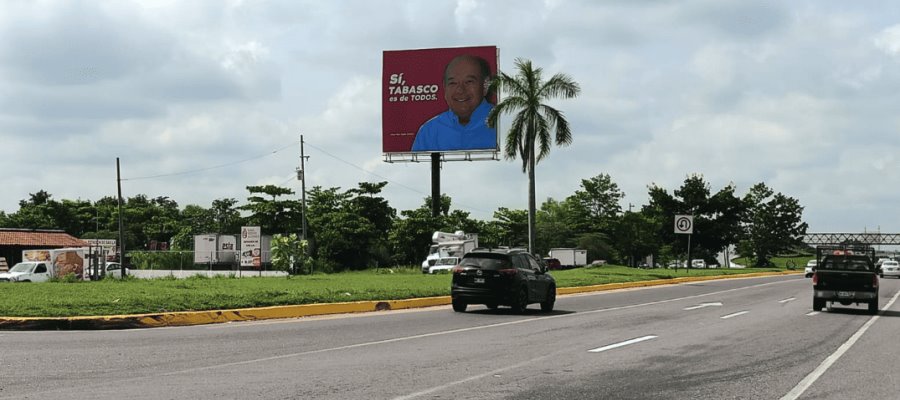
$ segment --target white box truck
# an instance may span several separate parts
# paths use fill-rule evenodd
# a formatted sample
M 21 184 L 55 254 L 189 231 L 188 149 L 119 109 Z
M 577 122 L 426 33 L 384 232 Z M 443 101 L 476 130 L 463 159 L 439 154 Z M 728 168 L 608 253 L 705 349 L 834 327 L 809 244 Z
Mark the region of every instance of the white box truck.
M 84 279 L 86 262 L 85 256 L 86 248 L 62 248 L 60 249 L 49 249 L 23 250 L 23 262 L 14 265 L 9 271 L 0 275 L 0 281 L 37 282 L 47 281 L 52 277 L 63 277 L 72 273 L 76 279 Z
M 562 267 L 577 267 L 587 265 L 587 250 L 570 248 L 551 248 L 549 254 L 550 258 L 555 258 L 559 260 Z
M 462 231 L 458 231 L 451 233 L 437 231 L 433 233 L 432 240 L 433 244 L 429 247 L 429 253 L 421 265 L 422 273 L 428 273 L 430 267 L 434 266 L 442 258 L 454 257 L 461 258 L 467 253 L 478 247 L 478 234 L 471 233 L 467 234 Z
M 213 234 L 194 235 L 194 264 L 229 264 L 235 262 L 238 250 L 237 239 L 235 235 Z

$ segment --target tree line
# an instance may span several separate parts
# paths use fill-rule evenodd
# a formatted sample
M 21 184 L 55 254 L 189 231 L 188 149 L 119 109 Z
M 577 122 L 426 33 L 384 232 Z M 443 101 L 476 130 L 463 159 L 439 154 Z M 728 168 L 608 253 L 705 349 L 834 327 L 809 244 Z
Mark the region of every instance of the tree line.
M 801 245 L 800 239 L 807 229 L 799 201 L 758 183 L 740 197 L 732 183 L 714 192 L 701 174 L 688 175 L 680 187 L 671 191 L 652 183 L 648 187 L 649 202 L 634 210 L 621 208 L 625 195 L 607 173 L 582 180 L 579 188 L 562 200 L 547 198 L 536 212 L 533 253 L 546 256 L 551 248 L 572 247 L 588 250 L 588 259 L 637 266 L 650 254 L 660 264 L 685 257 L 688 237 L 674 233 L 674 215 L 685 214 L 694 215 L 694 232 L 691 236 L 691 258 L 714 259 L 716 254 L 734 245 L 742 256 L 753 256 L 756 266 L 768 266 L 770 257 Z M 452 198 L 442 194 L 439 215 L 432 217 L 430 196 L 416 209 L 396 211 L 381 194 L 387 182 L 362 182 L 352 189 L 313 187 L 307 195 L 307 252 L 316 271 L 335 271 L 418 264 L 426 257 L 434 231 L 477 233 L 482 247 L 516 246 L 525 248 L 529 240 L 528 210 L 498 208 L 489 221 L 473 218 L 469 212 L 452 208 Z M 194 235 L 210 233 L 237 234 L 242 226 L 260 226 L 264 234 L 299 235 L 302 229 L 302 205 L 291 189 L 272 185 L 246 187 L 250 195 L 241 206 L 235 198 L 214 199 L 208 207 L 191 204 L 182 207 L 165 195 L 153 198 L 140 194 L 123 200 L 124 235 L 127 250 L 149 250 L 151 242 L 168 242 L 170 250 L 192 250 Z M 118 239 L 118 203 L 115 197 L 105 197 L 93 202 L 86 200 L 56 200 L 43 189 L 20 201 L 18 210 L 8 215 L 0 210 L 0 227 L 60 229 L 78 238 Z

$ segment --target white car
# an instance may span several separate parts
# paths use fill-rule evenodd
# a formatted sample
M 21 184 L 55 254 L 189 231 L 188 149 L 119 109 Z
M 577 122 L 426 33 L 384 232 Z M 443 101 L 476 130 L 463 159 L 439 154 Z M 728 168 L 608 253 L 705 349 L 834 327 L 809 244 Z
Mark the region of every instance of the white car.
M 817 260 L 813 259 L 814 260 L 809 260 L 806 265 L 804 273 L 805 273 L 805 277 L 808 278 L 812 277 L 815 271 L 815 267 L 817 266 Z
M 122 267 L 120 263 L 115 262 L 111 262 L 106 264 L 106 276 L 114 278 L 122 278 Z M 128 275 L 130 274 L 130 270 L 127 268 L 125 268 L 125 274 Z
M 448 272 L 459 264 L 459 257 L 445 257 L 440 259 L 436 262 L 434 266 L 429 267 L 428 273 L 433 274 L 444 271 Z
M 887 260 L 882 263 L 881 268 L 882 270 L 881 277 L 895 277 L 900 278 L 900 262 L 892 260 Z

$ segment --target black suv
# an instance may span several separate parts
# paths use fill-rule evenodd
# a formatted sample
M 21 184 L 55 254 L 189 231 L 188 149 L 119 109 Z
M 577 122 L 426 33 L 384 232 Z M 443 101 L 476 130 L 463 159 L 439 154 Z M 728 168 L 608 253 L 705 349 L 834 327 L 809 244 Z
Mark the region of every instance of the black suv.
M 495 309 L 500 305 L 511 306 L 514 312 L 522 313 L 530 303 L 540 303 L 543 311 L 553 311 L 556 295 L 556 286 L 554 278 L 547 273 L 547 268 L 543 262 L 528 252 L 518 249 L 494 249 L 478 248 L 466 254 L 458 266 L 454 268 L 451 289 L 453 311 L 464 312 L 469 304 L 485 304 L 488 308 Z

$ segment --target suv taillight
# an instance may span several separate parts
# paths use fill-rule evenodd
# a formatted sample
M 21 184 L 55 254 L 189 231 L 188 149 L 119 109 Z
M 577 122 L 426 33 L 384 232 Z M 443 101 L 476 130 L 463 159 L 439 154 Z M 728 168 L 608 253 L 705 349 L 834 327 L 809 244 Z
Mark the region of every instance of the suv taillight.
M 457 266 L 453 268 L 451 270 L 453 274 L 460 274 L 464 272 L 465 271 L 464 268 L 460 267 L 461 266 Z
M 517 269 L 512 268 L 514 269 L 502 269 L 497 272 L 499 272 L 501 276 L 512 277 L 516 275 L 517 273 Z
M 812 277 L 812 281 L 813 285 L 817 285 L 818 283 L 818 273 L 816 272 L 814 272 Z
M 873 288 L 878 288 L 879 280 L 878 275 L 876 274 L 874 275 L 873 276 L 873 282 L 872 284 Z

